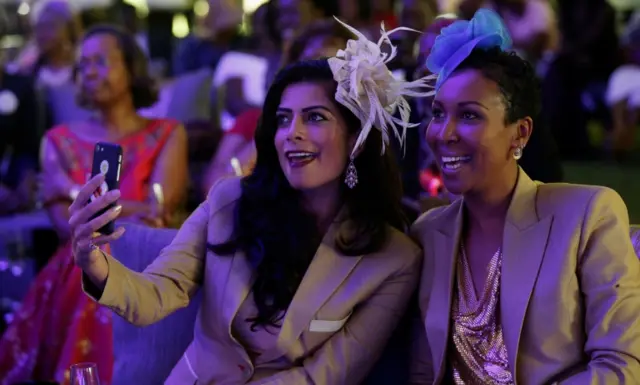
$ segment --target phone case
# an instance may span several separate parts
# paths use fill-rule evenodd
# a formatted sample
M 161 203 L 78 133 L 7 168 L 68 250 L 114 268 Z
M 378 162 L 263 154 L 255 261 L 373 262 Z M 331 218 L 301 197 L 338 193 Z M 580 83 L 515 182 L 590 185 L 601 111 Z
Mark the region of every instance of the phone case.
M 119 189 L 120 173 L 121 169 L 123 152 L 121 146 L 116 144 L 99 142 L 95 146 L 94 151 L 92 169 L 92 177 L 100 173 L 105 174 L 105 180 L 98 190 L 95 191 L 90 200 L 90 202 L 112 190 Z M 106 235 L 113 233 L 115 227 L 113 222 L 110 222 L 97 231 Z M 115 202 L 96 214 L 92 219 L 101 215 L 116 205 Z

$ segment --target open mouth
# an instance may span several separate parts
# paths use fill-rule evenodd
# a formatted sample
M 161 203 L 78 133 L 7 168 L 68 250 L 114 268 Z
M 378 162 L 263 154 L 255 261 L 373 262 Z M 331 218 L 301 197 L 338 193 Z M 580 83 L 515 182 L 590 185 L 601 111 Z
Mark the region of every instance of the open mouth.
M 285 155 L 291 167 L 302 167 L 307 165 L 313 161 L 317 158 L 317 153 L 302 151 L 290 151 L 285 153 Z
M 455 172 L 461 168 L 465 164 L 471 162 L 471 156 L 441 156 L 441 166 L 443 171 Z

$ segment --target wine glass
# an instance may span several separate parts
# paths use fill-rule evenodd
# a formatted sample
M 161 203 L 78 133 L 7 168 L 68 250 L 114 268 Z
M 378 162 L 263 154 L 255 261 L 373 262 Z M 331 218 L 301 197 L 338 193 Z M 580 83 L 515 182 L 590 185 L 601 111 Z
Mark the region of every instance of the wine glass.
M 97 365 L 94 363 L 79 363 L 71 366 L 70 371 L 70 385 L 100 385 L 98 374 Z

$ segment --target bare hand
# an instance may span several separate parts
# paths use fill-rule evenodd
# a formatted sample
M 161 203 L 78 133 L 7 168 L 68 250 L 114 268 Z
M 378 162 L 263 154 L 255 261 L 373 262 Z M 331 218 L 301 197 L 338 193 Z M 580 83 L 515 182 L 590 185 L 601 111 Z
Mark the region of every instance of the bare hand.
M 90 179 L 80 190 L 77 197 L 69 208 L 70 219 L 69 224 L 72 237 L 72 247 L 74 258 L 76 265 L 83 269 L 92 265 L 98 258 L 102 258 L 102 254 L 99 250 L 98 247 L 117 239 L 124 233 L 124 228 L 119 227 L 111 235 L 102 235 L 96 231 L 108 223 L 116 219 L 120 214 L 123 209 L 119 205 L 109 210 L 103 214 L 93 219 L 90 219 L 97 213 L 118 200 L 120 196 L 119 190 L 113 190 L 102 196 L 87 204 L 90 198 L 99 187 L 104 180 L 104 176 L 100 174 Z

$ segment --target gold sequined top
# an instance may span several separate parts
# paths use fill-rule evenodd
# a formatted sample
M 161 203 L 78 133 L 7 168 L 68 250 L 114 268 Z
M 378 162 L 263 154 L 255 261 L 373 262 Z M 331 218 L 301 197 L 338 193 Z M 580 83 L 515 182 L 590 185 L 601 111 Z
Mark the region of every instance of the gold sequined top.
M 500 282 L 502 254 L 500 249 L 495 253 L 490 262 L 483 292 L 476 294 L 467 257 L 463 246 L 461 246 L 456 271 L 456 285 L 452 307 L 452 317 L 453 321 L 451 346 L 449 356 L 453 382 L 458 385 L 514 384 L 512 375 L 508 368 L 508 357 L 500 322 L 499 311 Z

